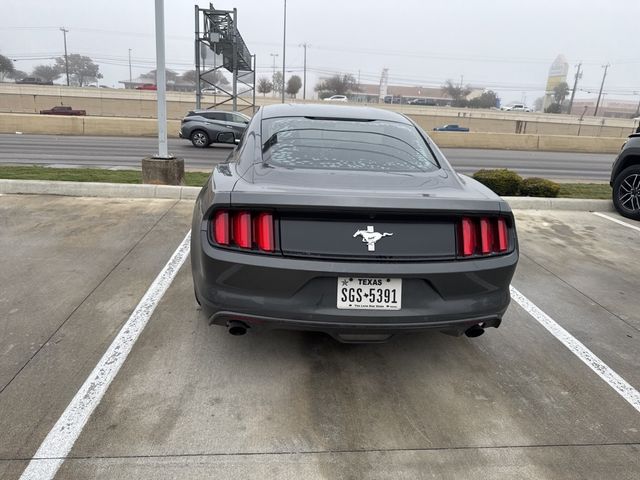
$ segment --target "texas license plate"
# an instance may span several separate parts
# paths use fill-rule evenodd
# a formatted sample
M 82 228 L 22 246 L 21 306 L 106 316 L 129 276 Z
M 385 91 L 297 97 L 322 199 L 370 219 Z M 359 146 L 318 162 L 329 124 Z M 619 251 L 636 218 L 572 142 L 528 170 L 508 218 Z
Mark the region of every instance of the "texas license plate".
M 369 278 L 347 277 L 338 277 L 337 286 L 337 309 L 344 309 L 387 310 L 397 310 L 401 309 L 402 286 L 402 279 L 386 278 Z

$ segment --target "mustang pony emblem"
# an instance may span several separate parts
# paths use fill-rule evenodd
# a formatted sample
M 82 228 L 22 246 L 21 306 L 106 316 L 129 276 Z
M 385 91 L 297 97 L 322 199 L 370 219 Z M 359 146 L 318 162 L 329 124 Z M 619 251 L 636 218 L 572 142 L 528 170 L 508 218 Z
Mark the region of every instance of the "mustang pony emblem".
M 393 235 L 393 233 L 381 233 L 374 231 L 374 226 L 367 226 L 367 230 L 358 230 L 354 233 L 353 237 L 362 236 L 362 242 L 367 243 L 368 247 L 368 251 L 375 251 L 375 245 L 377 241 L 384 237 Z

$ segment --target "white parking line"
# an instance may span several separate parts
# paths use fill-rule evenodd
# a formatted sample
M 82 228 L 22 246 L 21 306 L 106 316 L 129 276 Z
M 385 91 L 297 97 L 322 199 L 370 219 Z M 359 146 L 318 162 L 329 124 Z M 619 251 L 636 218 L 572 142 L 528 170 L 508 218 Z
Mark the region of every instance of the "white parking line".
M 528 313 L 570 350 L 574 354 L 598 375 L 639 412 L 640 412 L 640 393 L 607 365 L 584 345 L 533 303 L 515 288 L 510 286 L 511 298 L 515 301 Z
M 105 353 L 46 437 L 22 474 L 20 480 L 52 480 L 69 453 L 90 417 L 126 359 L 161 299 L 174 279 L 189 253 L 191 232 L 189 232 L 149 288 Z M 640 413 L 640 393 L 568 332 L 511 285 L 511 297 L 525 310 L 581 360 L 603 379 Z
M 189 254 L 191 232 L 189 232 L 142 298 L 105 353 L 46 437 L 22 474 L 21 479 L 46 480 L 53 479 L 76 441 L 94 410 L 100 402 L 106 391 L 122 366 L 159 302 L 170 285 Z
M 640 231 L 640 227 L 633 225 L 602 213 L 598 212 L 592 212 L 593 214 L 598 216 L 609 220 L 616 223 L 627 227 L 635 230 Z

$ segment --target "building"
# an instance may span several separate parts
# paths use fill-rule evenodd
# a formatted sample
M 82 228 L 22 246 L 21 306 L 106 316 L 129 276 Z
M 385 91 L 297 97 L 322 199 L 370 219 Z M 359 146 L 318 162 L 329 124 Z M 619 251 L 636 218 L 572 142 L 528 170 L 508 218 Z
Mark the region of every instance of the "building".
M 634 118 L 640 116 L 640 100 L 635 100 L 605 99 L 601 101 L 598 111 L 598 116 L 617 118 Z M 597 98 L 589 99 L 574 100 L 572 111 L 573 115 L 593 116 L 594 115 Z
M 453 99 L 447 95 L 445 91 L 439 87 L 406 86 L 400 85 L 385 85 L 386 92 L 382 96 L 383 103 L 408 103 L 413 100 L 417 100 L 419 104 L 435 106 L 444 106 L 451 105 Z M 366 103 L 379 103 L 381 96 L 381 85 L 377 84 L 360 84 L 360 92 L 351 93 L 347 95 L 351 101 L 360 101 Z M 474 88 L 467 98 L 468 99 L 474 98 L 481 95 L 485 89 Z

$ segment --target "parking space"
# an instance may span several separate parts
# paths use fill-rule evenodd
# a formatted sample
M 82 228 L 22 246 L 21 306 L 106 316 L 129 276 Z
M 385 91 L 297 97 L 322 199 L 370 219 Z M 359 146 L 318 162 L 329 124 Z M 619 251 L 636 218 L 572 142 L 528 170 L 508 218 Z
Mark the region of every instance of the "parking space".
M 295 332 L 255 332 L 239 338 L 230 336 L 222 327 L 210 327 L 195 306 L 189 264 L 179 271 L 121 369 L 75 443 L 55 478 L 380 478 L 637 478 L 640 473 L 640 413 L 518 304 L 513 301 L 501 326 L 476 339 L 431 333 L 396 337 L 385 344 L 343 345 L 324 335 Z M 3 288 L 0 297 L 0 356 L 0 478 L 17 478 L 188 230 L 193 202 L 1 196 L 2 249 L 6 254 L 0 278 Z M 513 285 L 634 387 L 640 390 L 640 241 L 640 233 L 588 212 L 516 211 L 522 254 Z

